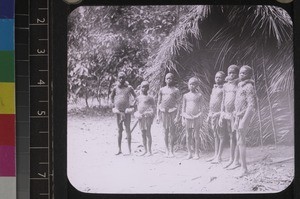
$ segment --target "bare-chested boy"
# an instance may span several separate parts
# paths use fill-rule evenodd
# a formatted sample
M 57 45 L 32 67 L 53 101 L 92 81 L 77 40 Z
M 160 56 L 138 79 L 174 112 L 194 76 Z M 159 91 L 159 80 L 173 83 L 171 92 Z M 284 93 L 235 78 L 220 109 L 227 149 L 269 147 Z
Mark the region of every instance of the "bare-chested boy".
M 130 108 L 130 96 L 136 97 L 136 95 L 133 88 L 126 81 L 126 77 L 125 73 L 121 72 L 118 75 L 118 81 L 117 85 L 113 88 L 111 96 L 111 101 L 114 105 L 113 112 L 116 113 L 117 118 L 118 132 L 118 145 L 119 151 L 115 154 L 118 155 L 122 154 L 121 145 L 122 140 L 123 124 L 124 122 L 125 129 L 127 136 L 129 154 L 131 154 L 131 136 L 130 127 L 131 117 L 131 113 L 133 109 Z
M 159 123 L 160 120 L 162 120 L 163 126 L 165 146 L 166 146 L 166 156 L 169 157 L 174 157 L 174 139 L 176 127 L 175 129 L 175 123 L 178 122 L 179 116 L 179 111 L 178 109 L 180 101 L 180 94 L 179 89 L 174 86 L 174 76 L 172 73 L 168 73 L 165 77 L 165 80 L 166 86 L 162 87 L 159 91 L 158 95 L 157 110 L 157 122 Z M 170 142 L 169 141 L 169 135 L 170 137 Z
M 141 91 L 140 95 L 136 98 L 137 110 L 134 114 L 136 118 L 138 118 L 139 125 L 142 132 L 143 143 L 145 151 L 142 155 L 148 154 L 146 153 L 149 152 L 149 155 L 152 155 L 151 144 L 152 146 L 151 127 L 154 117 L 155 105 L 154 98 L 148 95 L 149 85 L 148 81 L 143 81 L 141 84 Z
M 182 113 L 182 118 L 185 124 L 186 128 L 186 137 L 188 153 L 187 159 L 191 159 L 193 157 L 191 148 L 192 144 L 192 139 L 196 140 L 194 141 L 195 145 L 194 152 L 195 154 L 194 159 L 198 159 L 200 158 L 199 153 L 199 140 L 200 142 L 199 133 L 202 122 L 202 116 L 203 96 L 197 90 L 198 85 L 199 87 L 199 80 L 195 77 L 191 77 L 193 78 L 190 78 L 188 83 L 188 87 L 190 91 L 183 96 Z
M 214 84 L 210 98 L 209 109 L 209 113 L 207 119 L 208 124 L 210 129 L 213 131 L 215 144 L 215 149 L 214 147 L 215 152 L 213 157 L 207 160 L 215 164 L 221 162 L 221 158 L 224 146 L 225 133 L 223 129 L 220 128 L 219 124 L 219 120 L 221 112 L 221 107 L 223 96 L 223 86 L 225 79 L 226 74 L 222 71 L 218 71 L 215 76 L 215 84 Z
M 239 78 L 240 82 L 239 82 L 236 94 L 235 103 L 235 119 L 234 128 L 238 134 L 236 134 L 237 140 L 237 148 L 239 152 L 241 159 L 241 171 L 237 177 L 241 177 L 248 174 L 246 160 L 246 142 L 245 137 L 250 128 L 249 124 L 252 117 L 254 113 L 255 107 L 255 101 L 254 82 L 251 78 L 252 74 L 252 67 L 245 65 L 240 68 L 239 74 Z M 236 156 L 237 163 L 239 158 L 240 157 Z
M 235 153 L 236 145 L 236 133 L 233 128 L 234 122 L 234 110 L 235 112 L 234 104 L 236 93 L 238 81 L 239 67 L 235 65 L 230 65 L 228 68 L 228 75 L 226 78 L 227 82 L 223 85 L 223 97 L 221 110 L 221 114 L 219 122 L 219 126 L 223 126 L 223 123 L 226 123 L 228 134 L 229 132 L 230 142 L 230 157 L 229 162 L 223 167 L 225 168 L 229 168 L 227 167 L 231 166 L 229 169 L 234 169 L 232 168 L 231 167 L 238 167 L 240 163 L 236 162 L 233 163 Z

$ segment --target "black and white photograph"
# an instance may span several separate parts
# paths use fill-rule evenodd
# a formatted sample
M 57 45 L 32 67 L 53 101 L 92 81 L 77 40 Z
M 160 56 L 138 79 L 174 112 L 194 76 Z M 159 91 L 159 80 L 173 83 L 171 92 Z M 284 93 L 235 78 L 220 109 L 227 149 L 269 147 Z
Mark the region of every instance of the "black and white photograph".
M 281 7 L 265 5 L 164 5 L 128 6 L 81 6 L 72 11 L 68 17 L 67 92 L 67 175 L 70 182 L 77 190 L 87 193 L 107 194 L 236 194 L 277 193 L 283 191 L 292 183 L 295 171 L 294 126 L 294 68 L 293 45 L 293 24 L 290 15 Z

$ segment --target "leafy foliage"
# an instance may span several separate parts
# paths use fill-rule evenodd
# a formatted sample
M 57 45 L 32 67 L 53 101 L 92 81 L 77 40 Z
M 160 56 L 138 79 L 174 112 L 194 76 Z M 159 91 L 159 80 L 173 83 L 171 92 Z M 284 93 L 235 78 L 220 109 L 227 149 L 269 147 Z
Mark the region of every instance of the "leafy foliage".
M 293 137 L 293 93 L 294 87 L 292 45 L 292 22 L 288 14 L 282 8 L 271 6 L 224 6 L 207 5 L 203 6 L 128 6 L 80 7 L 72 12 L 69 18 L 68 49 L 68 95 L 74 99 L 84 97 L 88 106 L 88 97 L 97 98 L 99 102 L 104 98 L 108 97 L 116 79 L 118 71 L 124 71 L 128 76 L 128 81 L 135 88 L 144 79 L 150 80 L 151 92 L 154 96 L 164 83 L 164 75 L 168 72 L 174 72 L 177 78 L 177 85 L 183 93 L 187 92 L 187 82 L 190 77 L 197 76 L 202 81 L 199 88 L 205 99 L 204 106 L 206 115 L 215 73 L 220 70 L 225 72 L 230 64 L 242 65 L 246 64 L 253 67 L 257 101 L 257 109 L 251 123 L 252 128 L 247 137 L 247 141 L 249 145 L 284 142 Z M 201 149 L 206 150 L 212 147 L 212 134 L 208 130 L 205 121 L 201 133 Z M 177 143 L 181 146 L 184 142 L 184 127 L 179 126 Z
M 107 6 L 105 7 L 80 7 L 72 12 L 69 17 L 69 25 L 68 42 L 69 46 L 68 53 L 68 67 L 69 73 L 68 86 L 69 96 L 78 97 L 93 97 L 100 98 L 107 97 L 110 93 L 117 76 L 118 71 L 124 71 L 127 75 L 129 83 L 135 87 L 143 80 L 143 73 L 147 63 L 153 53 L 168 34 L 177 21 L 179 13 L 185 11 L 185 7 L 171 6 Z
M 244 65 L 244 64 L 252 66 L 254 70 L 254 77 L 256 84 L 257 103 L 259 108 L 256 113 L 251 124 L 254 128 L 249 132 L 248 139 L 248 144 L 254 145 L 268 143 L 279 143 L 291 138 L 293 135 L 293 118 L 290 117 L 293 112 L 293 93 L 294 87 L 292 45 L 292 22 L 288 14 L 282 8 L 271 6 L 196 6 L 191 8 L 190 12 L 182 16 L 179 23 L 174 31 L 169 35 L 161 46 L 156 57 L 149 68 L 146 73 L 153 86 L 153 90 L 157 91 L 161 84 L 165 73 L 170 71 L 175 73 L 180 79 L 177 84 L 183 91 L 187 91 L 186 81 L 192 76 L 198 76 L 201 80 L 201 91 L 204 95 L 206 100 L 205 107 L 207 107 L 215 73 L 220 70 L 226 72 L 227 68 L 230 64 Z M 206 147 L 206 139 L 202 143 L 202 148 Z M 204 132 L 208 132 L 208 128 L 204 125 Z M 183 131 L 178 131 L 183 135 Z

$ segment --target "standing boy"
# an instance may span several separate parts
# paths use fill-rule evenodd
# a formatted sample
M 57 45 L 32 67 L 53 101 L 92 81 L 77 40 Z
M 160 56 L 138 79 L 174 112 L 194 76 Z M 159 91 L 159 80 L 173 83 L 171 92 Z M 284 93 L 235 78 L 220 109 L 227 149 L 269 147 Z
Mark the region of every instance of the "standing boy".
M 232 165 L 232 167 L 238 167 L 240 163 L 236 162 L 233 164 L 236 146 L 236 137 L 235 132 L 233 128 L 234 122 L 234 113 L 235 109 L 234 104 L 236 93 L 238 81 L 239 68 L 235 65 L 230 65 L 228 68 L 228 75 L 225 80 L 227 80 L 223 87 L 223 97 L 221 109 L 221 114 L 219 122 L 219 126 L 223 126 L 223 123 L 226 123 L 228 134 L 229 132 L 230 142 L 230 157 L 229 161 L 225 166 L 224 168 L 227 168 Z M 228 169 L 232 169 L 231 167 Z
M 215 152 L 213 157 L 208 160 L 209 161 L 216 164 L 221 162 L 221 157 L 223 150 L 224 146 L 225 132 L 220 128 L 219 123 L 220 116 L 221 112 L 221 107 L 223 96 L 223 86 L 225 78 L 225 73 L 222 71 L 220 71 L 216 73 L 215 78 L 215 84 L 214 84 L 210 98 L 209 107 L 209 113 L 207 119 L 208 124 L 210 129 L 213 131 L 215 143 Z
M 130 127 L 131 117 L 131 113 L 133 109 L 130 109 L 130 96 L 136 97 L 136 95 L 133 88 L 126 82 L 126 77 L 125 73 L 121 72 L 118 75 L 118 81 L 117 85 L 113 88 L 111 96 L 111 101 L 114 105 L 113 112 L 116 113 L 117 118 L 118 132 L 118 146 L 119 150 L 117 154 L 115 155 L 119 155 L 122 154 L 121 145 L 122 140 L 123 124 L 124 122 L 125 129 L 127 136 L 129 154 L 131 154 L 131 136 Z
M 202 110 L 201 105 L 203 105 L 203 97 L 198 91 L 197 93 L 197 88 L 199 85 L 199 81 L 197 78 L 193 77 L 191 79 L 190 77 L 188 84 L 189 92 L 185 94 L 184 94 L 183 98 L 182 111 L 182 118 L 185 124 L 186 128 L 186 137 L 188 153 L 187 159 L 191 159 L 193 157 L 192 154 L 191 147 L 193 138 L 195 141 L 194 153 L 195 153 L 194 159 L 198 159 L 200 158 L 199 153 L 199 140 L 200 142 L 199 133 L 202 122 Z
M 137 110 L 134 114 L 136 118 L 138 118 L 139 125 L 142 132 L 143 143 L 145 151 L 142 155 L 146 155 L 149 150 L 149 156 L 152 155 L 151 144 L 152 146 L 151 127 L 154 117 L 154 113 L 155 105 L 154 98 L 148 95 L 149 85 L 148 81 L 143 81 L 141 84 L 141 93 L 136 99 L 137 106 Z M 148 144 L 147 143 L 148 140 Z M 148 149 L 147 146 L 148 145 Z
M 255 101 L 254 82 L 251 78 L 252 74 L 252 67 L 245 65 L 241 67 L 239 74 L 239 79 L 240 81 L 238 85 L 235 101 L 235 119 L 234 128 L 237 132 L 237 146 L 241 159 L 242 166 L 240 174 L 237 176 L 241 177 L 248 174 L 246 159 L 246 139 L 245 141 L 246 134 L 249 130 L 250 121 L 254 113 L 255 107 Z M 238 162 L 238 155 L 236 158 Z
M 166 156 L 169 157 L 174 157 L 174 139 L 176 127 L 175 129 L 175 123 L 178 122 L 179 116 L 179 110 L 178 110 L 180 99 L 180 94 L 179 89 L 174 86 L 174 76 L 172 73 L 168 73 L 165 77 L 165 80 L 166 86 L 162 87 L 159 91 L 158 95 L 157 110 L 157 121 L 159 124 L 159 120 L 162 120 L 163 126 L 164 138 L 166 149 Z M 169 135 L 170 137 L 170 143 L 169 142 Z M 169 143 L 170 147 L 169 149 Z M 171 155 L 170 153 L 171 150 Z

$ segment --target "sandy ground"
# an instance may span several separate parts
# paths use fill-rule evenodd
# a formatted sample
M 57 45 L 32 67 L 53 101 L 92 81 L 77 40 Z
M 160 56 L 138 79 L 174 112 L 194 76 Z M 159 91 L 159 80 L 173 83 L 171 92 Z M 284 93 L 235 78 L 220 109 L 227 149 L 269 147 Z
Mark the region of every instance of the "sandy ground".
M 214 152 L 208 152 L 202 153 L 200 160 L 184 160 L 188 152 L 182 151 L 177 151 L 174 158 L 165 158 L 163 137 L 159 125 L 153 124 L 152 130 L 153 144 L 153 156 L 148 157 L 140 156 L 143 151 L 142 138 L 137 125 L 132 134 L 132 146 L 133 154 L 130 156 L 117 156 L 113 155 L 117 152 L 117 130 L 115 118 L 98 116 L 100 117 L 68 116 L 68 168 L 68 176 L 71 183 L 75 188 L 83 192 L 94 193 L 246 193 L 261 193 L 278 192 L 283 190 L 293 181 L 294 169 L 294 148 L 290 146 L 269 146 L 250 148 L 247 149 L 247 158 L 249 175 L 242 178 L 235 177 L 239 170 L 227 170 L 223 169 L 223 164 L 213 164 L 206 162 L 207 158 L 212 156 Z M 127 142 L 124 138 L 126 137 L 124 132 L 122 148 L 125 154 L 127 151 Z M 228 160 L 229 156 L 228 148 L 226 148 L 223 155 L 224 162 Z M 136 121 L 134 118 L 132 124 Z

